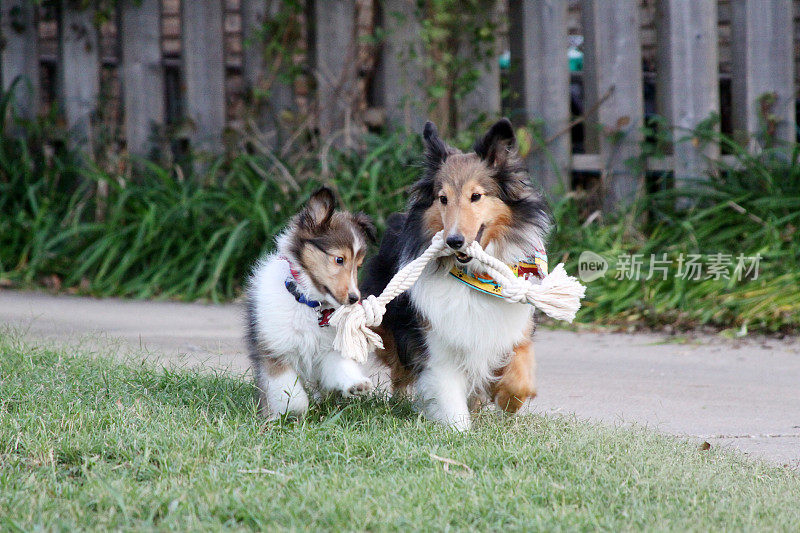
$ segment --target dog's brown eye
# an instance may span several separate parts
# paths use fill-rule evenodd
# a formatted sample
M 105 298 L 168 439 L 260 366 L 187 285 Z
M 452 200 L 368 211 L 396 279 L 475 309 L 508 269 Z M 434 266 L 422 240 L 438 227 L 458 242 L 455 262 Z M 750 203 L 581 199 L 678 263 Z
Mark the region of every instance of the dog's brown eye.
M 335 260 L 336 264 L 341 265 L 344 263 L 344 258 L 342 257 L 336 257 Z
M 441 196 L 439 196 L 439 200 L 443 206 L 447 204 L 447 197 L 443 195 Z
M 479 201 L 482 196 L 480 193 L 473 193 L 471 196 L 471 202 L 475 202 Z

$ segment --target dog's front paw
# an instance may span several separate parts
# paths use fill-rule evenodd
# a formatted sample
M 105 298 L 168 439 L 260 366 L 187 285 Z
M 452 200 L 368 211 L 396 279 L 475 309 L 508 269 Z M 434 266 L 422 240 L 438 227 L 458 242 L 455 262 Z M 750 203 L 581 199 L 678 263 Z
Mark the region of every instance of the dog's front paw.
M 447 428 L 459 432 L 465 432 L 470 430 L 472 424 L 471 419 L 469 415 L 463 415 L 465 416 L 460 416 L 445 422 Z
M 364 380 L 355 383 L 341 390 L 343 397 L 353 397 L 362 396 L 368 394 L 373 388 L 373 384 L 370 380 L 365 378 Z
M 331 353 L 323 360 L 319 370 L 319 385 L 323 391 L 336 393 L 348 398 L 368 394 L 373 388 L 373 383 L 364 373 L 357 363 L 352 360 L 343 358 L 339 353 Z
M 466 400 L 464 397 L 463 401 L 448 402 L 438 401 L 428 401 L 424 402 L 424 412 L 427 418 L 440 424 L 451 430 L 459 432 L 465 432 L 470 430 L 472 425 L 472 420 L 466 405 Z

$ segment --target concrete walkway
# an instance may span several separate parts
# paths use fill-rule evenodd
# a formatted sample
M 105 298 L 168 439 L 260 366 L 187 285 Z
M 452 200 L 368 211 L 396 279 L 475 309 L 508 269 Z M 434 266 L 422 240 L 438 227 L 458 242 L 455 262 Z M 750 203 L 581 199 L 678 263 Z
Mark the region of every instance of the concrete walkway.
M 737 448 L 747 453 L 797 468 L 800 464 L 800 339 L 773 339 L 755 338 L 733 341 L 704 335 L 689 339 L 656 334 L 578 333 L 540 329 L 536 334 L 535 343 L 539 365 L 538 378 L 540 396 L 530 405 L 535 412 L 570 414 L 611 423 L 639 423 L 667 433 Z M 29 339 L 76 343 L 106 349 L 109 342 L 118 342 L 124 353 L 147 353 L 149 357 L 184 364 L 223 368 L 239 373 L 248 367 L 243 350 L 241 309 L 236 305 L 216 306 L 193 304 L 107 300 L 0 291 L 0 323 L 19 330 Z

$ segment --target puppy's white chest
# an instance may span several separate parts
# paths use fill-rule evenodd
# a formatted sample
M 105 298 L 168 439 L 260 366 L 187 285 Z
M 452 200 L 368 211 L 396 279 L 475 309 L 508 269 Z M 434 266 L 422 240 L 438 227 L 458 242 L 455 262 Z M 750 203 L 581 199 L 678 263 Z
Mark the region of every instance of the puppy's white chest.
M 319 322 L 319 313 L 314 309 L 296 301 L 286 288 L 285 283 L 288 273 L 288 267 L 281 261 L 271 258 L 260 265 L 254 273 L 251 296 L 255 310 L 256 326 L 260 339 L 274 355 L 305 357 L 314 356 L 332 349 L 334 334 L 331 327 L 320 327 Z

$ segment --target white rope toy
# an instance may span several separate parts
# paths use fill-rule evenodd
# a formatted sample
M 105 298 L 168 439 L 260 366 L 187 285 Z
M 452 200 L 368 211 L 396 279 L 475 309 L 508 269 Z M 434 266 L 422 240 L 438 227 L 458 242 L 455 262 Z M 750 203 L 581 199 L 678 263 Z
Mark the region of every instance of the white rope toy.
M 380 325 L 388 303 L 412 286 L 420 276 L 429 262 L 436 258 L 454 254 L 455 250 L 447 246 L 441 230 L 433 238 L 430 246 L 417 258 L 397 272 L 379 296 L 370 295 L 359 304 L 341 306 L 332 314 L 329 322 L 337 329 L 333 347 L 345 356 L 360 362 L 366 361 L 371 350 L 384 348 L 381 337 L 369 328 Z M 515 275 L 508 265 L 486 253 L 477 242 L 473 241 L 463 252 L 482 264 L 487 272 L 503 289 L 501 297 L 510 302 L 532 304 L 554 319 L 572 322 L 580 306 L 580 300 L 584 297 L 585 287 L 575 278 L 566 274 L 562 263 L 558 264 L 543 280 L 541 284 L 535 285 Z

